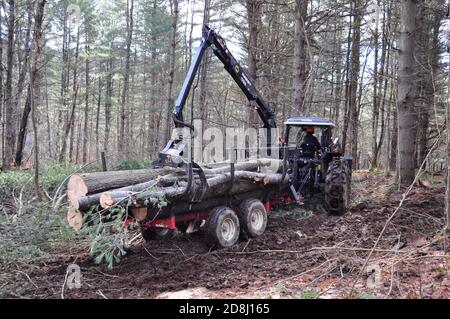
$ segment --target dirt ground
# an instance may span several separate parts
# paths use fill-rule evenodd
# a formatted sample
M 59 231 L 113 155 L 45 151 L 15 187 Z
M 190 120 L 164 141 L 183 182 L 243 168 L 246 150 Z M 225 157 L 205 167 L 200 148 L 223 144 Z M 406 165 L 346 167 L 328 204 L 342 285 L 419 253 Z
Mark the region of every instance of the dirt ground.
M 353 209 L 342 216 L 329 216 L 319 208 L 306 205 L 300 208 L 293 206 L 271 213 L 266 233 L 259 238 L 250 240 L 243 239 L 235 246 L 229 249 L 211 251 L 205 243 L 201 232 L 189 235 L 180 235 L 168 241 L 141 242 L 134 246 L 120 264 L 109 270 L 104 266 L 97 266 L 84 248 L 62 246 L 55 250 L 52 259 L 34 264 L 15 266 L 0 271 L 0 291 L 8 298 L 301 298 L 347 298 L 354 284 L 352 298 L 450 298 L 449 260 L 442 230 L 445 224 L 444 211 L 444 192 L 441 186 L 422 187 L 413 190 L 387 228 L 380 240 L 366 268 L 362 269 L 368 255 L 389 217 L 398 206 L 402 193 L 396 190 L 390 179 L 381 174 L 359 172 L 354 175 L 354 194 Z M 65 283 L 67 266 L 72 263 L 79 265 L 82 273 L 80 289 L 68 289 Z

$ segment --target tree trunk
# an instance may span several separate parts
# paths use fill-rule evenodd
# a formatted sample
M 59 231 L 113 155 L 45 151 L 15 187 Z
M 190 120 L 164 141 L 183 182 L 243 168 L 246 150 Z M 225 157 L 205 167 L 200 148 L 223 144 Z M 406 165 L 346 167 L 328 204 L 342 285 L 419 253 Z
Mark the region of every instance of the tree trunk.
M 343 118 L 344 116 L 344 120 L 342 132 L 342 145 L 343 153 L 346 154 L 347 144 L 347 137 L 348 129 L 350 121 L 349 102 L 350 98 L 350 83 L 351 79 L 350 78 L 350 59 L 352 36 L 352 31 L 353 27 L 352 16 L 350 16 L 349 26 L 348 30 L 347 41 L 346 60 L 345 65 L 345 90 L 344 94 L 345 96 Z M 351 12 L 353 16 L 354 9 L 353 6 L 353 2 L 350 2 Z
M 296 0 L 295 14 L 294 52 L 293 63 L 293 78 L 292 82 L 293 88 L 293 94 L 292 115 L 298 116 L 303 114 L 305 106 L 306 85 L 307 73 L 307 43 L 305 23 L 306 22 L 307 14 L 308 0 Z
M 112 102 L 113 86 L 113 69 L 114 63 L 113 65 L 112 46 L 112 42 L 109 45 L 109 56 L 108 60 L 107 71 L 105 103 L 105 130 L 103 147 L 103 151 L 107 153 L 109 149 L 110 141 L 109 142 L 110 136 L 110 130 Z
M 30 79 L 30 94 L 32 121 L 34 136 L 34 183 L 38 199 L 41 200 L 42 198 L 42 192 L 40 187 L 39 178 L 39 144 L 37 122 L 37 114 L 36 99 L 33 93 L 37 91 L 38 85 L 36 79 L 40 78 L 39 77 L 40 64 L 41 48 L 42 28 L 45 4 L 46 4 L 46 0 L 40 0 L 37 4 L 35 19 L 34 37 L 35 49 L 33 64 L 30 71 L 31 76 Z
M 64 130 L 64 134 L 63 136 L 61 150 L 59 156 L 59 162 L 62 163 L 64 162 L 66 156 L 67 142 L 71 129 L 74 125 L 75 114 L 77 102 L 77 98 L 80 87 L 80 83 L 78 81 L 75 85 L 73 95 L 72 105 L 70 115 L 68 121 L 66 122 L 66 126 Z
M 88 128 L 89 120 L 89 106 L 90 84 L 90 64 L 89 55 L 90 53 L 89 38 L 88 34 L 89 30 L 88 26 L 86 24 L 85 31 L 86 42 L 85 49 L 86 58 L 85 61 L 85 81 L 86 87 L 85 98 L 84 119 L 83 138 L 82 159 L 82 163 L 85 164 L 88 159 L 88 146 L 89 132 Z
M 399 46 L 398 93 L 397 91 L 399 126 L 398 162 L 399 168 L 399 177 L 401 183 L 412 183 L 415 177 L 415 149 L 417 126 L 417 112 L 415 107 L 416 97 L 416 87 L 414 81 L 415 74 L 414 69 L 415 64 L 414 59 L 415 34 L 417 30 L 416 22 L 417 0 L 405 0 L 401 1 L 400 20 L 401 25 Z
M 222 196 L 227 193 L 231 195 L 243 193 L 255 190 L 262 186 L 288 184 L 288 179 L 287 175 L 282 181 L 282 174 L 266 174 L 244 171 L 237 171 L 235 174 L 235 180 L 230 188 L 231 176 L 229 173 L 218 175 L 207 180 L 208 186 L 203 199 L 205 200 Z M 158 200 L 162 196 L 170 202 L 181 198 L 186 192 L 185 186 L 181 185 L 177 186 L 162 188 L 156 188 L 140 192 L 140 190 L 146 190 L 138 188 L 138 194 L 130 190 L 118 190 L 103 193 L 100 198 L 100 203 L 103 208 L 108 208 L 114 205 L 128 197 L 134 202 L 144 206 L 150 206 Z
M 77 199 L 80 197 L 105 191 L 116 188 L 142 183 L 155 179 L 159 176 L 175 172 L 180 170 L 169 168 L 165 168 L 161 169 L 149 169 L 125 171 L 114 171 L 80 174 L 73 174 L 69 180 L 67 188 L 67 193 L 70 203 L 73 207 L 77 207 Z
M 177 31 L 178 15 L 179 11 L 178 4 L 178 0 L 170 0 L 171 16 L 171 30 L 169 46 L 169 65 L 167 97 L 167 109 L 165 110 L 163 119 L 164 125 L 164 132 L 162 143 L 166 143 L 170 139 L 171 131 L 170 113 L 174 105 L 173 90 L 175 72 L 176 56 Z
M 28 23 L 26 35 L 25 40 L 25 48 L 23 66 L 19 76 L 17 87 L 18 87 L 15 100 L 15 107 L 18 111 L 21 95 L 23 90 L 25 85 L 24 85 L 26 74 L 28 67 L 28 62 L 30 54 L 31 49 L 30 45 L 31 37 L 32 22 L 33 8 L 31 0 L 27 0 L 27 7 Z M 30 90 L 28 89 L 26 101 L 24 109 L 22 115 L 20 123 L 16 149 L 15 162 L 16 167 L 20 167 L 22 163 L 23 149 L 26 136 L 27 127 L 29 114 L 31 109 L 30 104 Z
M 7 61 L 5 92 L 5 144 L 3 166 L 6 169 L 11 168 L 14 162 L 14 154 L 16 138 L 16 117 L 17 111 L 14 104 L 12 83 L 13 79 L 13 64 L 14 44 L 15 22 L 15 0 L 9 0 L 8 21 L 7 25 L 8 31 Z
M 131 48 L 132 41 L 133 35 L 133 27 L 134 21 L 133 17 L 134 5 L 134 0 L 127 0 L 127 10 L 126 14 L 127 26 L 126 51 L 125 65 L 124 76 L 124 80 L 121 104 L 120 130 L 119 132 L 118 151 L 120 152 L 127 151 L 127 144 L 125 140 L 126 128 L 126 122 L 129 121 L 129 90 L 130 70 Z
M 2 137 L 0 143 L 1 141 L 1 152 L 2 156 L 0 160 L 2 164 L 4 163 L 5 155 L 5 130 L 4 111 L 3 113 L 4 109 L 3 82 L 4 84 L 3 77 L 4 66 L 3 59 L 3 36 L 2 34 L 3 30 L 2 26 L 3 22 L 2 16 L 0 13 L 0 115 L 1 129 L 0 127 L 1 132 L 0 132 Z M 1 7 L 4 7 L 4 1 L 2 0 L 0 3 Z
M 75 57 L 75 62 L 73 72 L 73 90 L 74 94 L 73 98 L 72 109 L 68 122 L 69 127 L 70 131 L 66 137 L 66 139 L 69 138 L 69 162 L 72 163 L 73 161 L 73 149 L 75 137 L 75 121 L 77 120 L 76 113 L 77 95 L 79 92 L 80 86 L 80 82 L 78 78 L 78 65 L 79 59 L 80 37 L 80 28 L 78 25 L 77 32 L 76 44 Z M 63 154 L 62 163 L 65 159 L 65 150 L 60 154 Z M 64 147 L 64 141 L 63 144 Z
M 261 21 L 261 7 L 262 5 L 261 0 L 246 0 L 247 13 L 248 17 L 248 23 L 249 31 L 247 48 L 248 54 L 248 74 L 255 84 L 257 83 L 258 77 L 257 73 L 258 63 L 258 37 Z M 255 126 L 255 111 L 251 101 L 249 103 L 246 116 L 247 116 L 246 121 L 250 126 Z
M 209 64 L 210 56 L 209 52 L 206 52 L 203 57 L 203 59 L 200 71 L 200 95 L 199 93 L 200 115 L 203 122 L 202 128 L 205 128 L 208 114 L 207 96 L 207 92 L 208 86 L 207 87 L 208 68 Z M 205 0 L 204 11 L 203 24 L 209 25 L 210 19 L 210 0 Z M 203 132 L 200 132 L 201 136 L 203 136 Z
M 374 40 L 374 63 L 373 88 L 374 92 L 373 95 L 372 118 L 372 154 L 371 165 L 370 169 L 375 171 L 378 167 L 378 155 L 377 151 L 378 137 L 379 113 L 380 100 L 379 95 L 380 95 L 379 88 L 379 80 L 378 65 L 379 59 L 378 55 L 379 51 L 379 41 L 378 20 L 376 20 L 374 35 L 373 42 Z M 385 53 L 384 48 L 384 38 L 383 36 L 382 56 L 381 60 L 380 73 L 384 72 L 384 57 L 383 59 Z M 377 5 L 379 5 L 379 1 L 377 1 Z
M 352 138 L 351 145 L 351 154 L 354 159 L 355 167 L 358 167 L 358 139 L 359 117 L 358 106 L 359 108 L 358 97 L 358 83 L 360 68 L 360 50 L 361 28 L 361 23 L 363 11 L 362 5 L 360 0 L 355 1 L 354 16 L 353 33 L 351 54 L 350 63 L 350 72 L 349 95 L 349 112 L 350 116 L 351 138 Z
M 158 113 L 154 110 L 162 104 L 157 102 L 157 78 L 158 74 L 157 61 L 157 36 L 156 31 L 157 27 L 157 23 L 156 19 L 157 15 L 157 0 L 153 0 L 153 4 L 151 18 L 152 16 L 151 31 L 151 55 L 150 62 L 151 60 L 150 79 L 151 87 L 150 91 L 151 95 L 150 100 L 150 105 L 155 108 L 149 110 L 149 118 L 153 123 L 149 122 L 149 136 L 148 138 L 151 143 L 150 154 L 156 154 L 159 150 L 159 146 L 160 142 L 158 137 L 160 136 L 161 120 L 161 109 Z M 154 128 L 150 127 L 152 124 Z

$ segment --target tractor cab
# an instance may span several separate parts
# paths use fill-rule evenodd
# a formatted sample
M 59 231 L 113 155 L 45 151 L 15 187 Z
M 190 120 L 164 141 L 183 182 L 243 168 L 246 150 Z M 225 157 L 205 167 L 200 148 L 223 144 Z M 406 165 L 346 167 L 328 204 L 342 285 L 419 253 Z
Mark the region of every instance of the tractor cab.
M 284 145 L 288 148 L 289 158 L 295 155 L 299 158 L 303 157 L 308 158 L 320 157 L 328 153 L 333 153 L 340 156 L 340 149 L 332 148 L 333 145 L 337 146 L 337 140 L 332 141 L 332 131 L 335 126 L 333 122 L 328 119 L 322 118 L 316 118 L 300 117 L 298 118 L 290 118 L 285 123 L 285 130 Z
M 325 180 L 330 163 L 335 159 L 342 157 L 342 152 L 338 139 L 333 139 L 333 133 L 334 123 L 328 119 L 324 118 L 297 117 L 288 119 L 285 123 L 285 131 L 283 145 L 283 153 L 282 157 L 286 156 L 289 163 L 291 179 L 296 190 L 304 196 L 308 194 L 313 194 L 324 190 L 325 184 Z

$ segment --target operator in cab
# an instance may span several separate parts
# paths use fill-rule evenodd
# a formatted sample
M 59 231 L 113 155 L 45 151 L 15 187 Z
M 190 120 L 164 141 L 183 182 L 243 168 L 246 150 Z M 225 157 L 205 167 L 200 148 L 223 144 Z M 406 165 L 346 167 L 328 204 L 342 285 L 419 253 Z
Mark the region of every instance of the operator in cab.
M 313 157 L 315 153 L 320 150 L 321 146 L 321 145 L 314 133 L 315 132 L 313 127 L 308 127 L 305 129 L 306 133 L 306 134 L 301 145 L 301 149 L 302 148 L 304 153 L 309 154 Z

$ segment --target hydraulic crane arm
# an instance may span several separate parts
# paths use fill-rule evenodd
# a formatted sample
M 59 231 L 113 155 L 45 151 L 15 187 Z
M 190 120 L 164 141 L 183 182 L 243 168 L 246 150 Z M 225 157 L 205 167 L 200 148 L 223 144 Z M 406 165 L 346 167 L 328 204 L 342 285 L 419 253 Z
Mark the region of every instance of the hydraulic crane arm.
M 263 123 L 263 127 L 267 129 L 268 147 L 271 139 L 270 129 L 276 128 L 275 114 L 256 88 L 252 81 L 237 61 L 229 51 L 223 38 L 219 36 L 216 32 L 205 25 L 203 28 L 203 35 L 201 43 L 191 64 L 182 87 L 175 104 L 172 114 L 172 118 L 176 128 L 190 127 L 191 131 L 195 129 L 192 125 L 184 121 L 183 112 L 188 96 L 206 50 L 211 46 L 214 53 L 223 64 L 225 68 L 249 100 L 255 102 L 257 112 Z M 173 165 L 173 159 L 182 155 L 184 149 L 184 145 L 180 143 L 183 138 L 169 141 L 165 147 L 160 153 L 159 160 L 153 166 Z
M 223 38 L 218 35 L 214 30 L 205 25 L 203 32 L 203 36 L 201 44 L 191 65 L 179 95 L 176 101 L 175 107 L 172 114 L 176 127 L 188 127 L 192 128 L 190 124 L 184 122 L 183 117 L 183 109 L 190 91 L 205 51 L 211 46 L 213 46 L 213 51 L 219 60 L 223 63 L 224 67 L 238 85 L 249 100 L 256 102 L 256 109 L 263 123 L 263 128 L 276 128 L 275 114 L 256 88 L 252 81 L 228 49 Z

